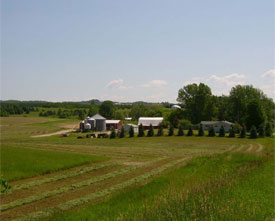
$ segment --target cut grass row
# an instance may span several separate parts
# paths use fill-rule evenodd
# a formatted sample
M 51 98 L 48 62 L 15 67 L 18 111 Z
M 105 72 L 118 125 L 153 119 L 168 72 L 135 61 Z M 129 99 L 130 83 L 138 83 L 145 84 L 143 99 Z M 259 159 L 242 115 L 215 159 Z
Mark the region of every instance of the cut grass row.
M 76 176 L 78 176 L 82 174 L 87 173 L 107 167 L 116 165 L 115 164 L 115 163 L 106 162 L 108 163 L 103 163 L 98 165 L 94 165 L 81 168 L 71 171 L 65 171 L 62 173 L 52 177 L 48 177 L 36 180 L 26 183 L 16 185 L 12 186 L 8 194 L 12 193 L 12 191 L 16 190 L 27 189 L 31 187 L 38 186 L 43 184 L 60 180 L 70 178 Z
M 50 197 L 55 196 L 55 195 L 64 193 L 83 187 L 99 182 L 116 177 L 117 176 L 122 175 L 126 173 L 137 169 L 147 165 L 152 164 L 163 159 L 164 158 L 160 158 L 155 160 L 147 162 L 143 164 L 134 166 L 128 166 L 124 168 L 105 174 L 101 176 L 91 178 L 74 184 L 70 184 L 66 186 L 53 190 L 48 191 L 38 194 L 29 196 L 29 197 L 24 198 L 16 200 L 6 204 L 0 205 L 0 211 L 3 211 L 29 203 L 30 203 Z
M 127 187 L 143 181 L 149 178 L 161 173 L 169 168 L 170 168 L 188 159 L 189 158 L 183 158 L 176 160 L 163 165 L 157 168 L 145 173 L 141 175 L 130 179 L 126 181 L 112 186 L 103 190 L 72 200 L 66 202 L 59 205 L 55 207 L 50 208 L 46 208 L 45 210 L 33 213 L 28 215 L 24 217 L 19 218 L 16 220 L 31 220 L 45 218 L 51 215 L 55 212 L 59 211 L 65 211 L 89 202 L 96 199 L 103 197 L 112 193 L 119 190 L 123 189 Z
M 272 218 L 272 212 L 274 208 L 274 178 L 272 166 L 274 167 L 274 162 L 270 161 L 265 163 L 264 158 L 260 156 L 250 155 L 239 153 L 225 153 L 216 155 L 196 158 L 184 166 L 180 167 L 154 179 L 145 185 L 126 189 L 107 200 L 96 204 L 91 204 L 78 210 L 56 213 L 51 216 L 51 221 L 72 220 L 177 220 L 264 220 L 268 217 Z M 216 212 L 212 209 L 204 218 L 203 216 L 193 217 L 192 212 L 203 210 L 205 205 L 200 202 L 206 202 L 213 203 L 221 210 Z M 228 182 L 224 182 L 227 186 L 226 194 L 221 194 L 216 197 L 217 181 L 224 180 L 228 181 L 228 176 L 233 179 L 237 179 L 233 186 L 230 178 Z M 223 206 L 225 212 L 228 207 L 233 207 L 235 211 L 233 219 L 229 210 L 228 214 L 222 214 Z M 189 204 L 189 208 L 184 207 L 186 204 L 185 199 L 193 200 L 193 204 Z M 175 198 L 174 193 L 176 196 L 181 195 L 184 200 L 180 202 L 179 198 Z M 209 194 L 205 194 L 203 190 L 210 189 Z M 240 215 L 238 218 L 238 210 L 244 210 Z M 225 189 L 222 187 L 219 191 L 222 193 Z M 246 211 L 250 214 L 247 218 L 245 215 Z M 250 185 L 255 182 L 257 186 Z M 233 204 L 232 199 L 236 199 Z M 188 215 L 185 209 L 188 209 Z M 222 203 L 219 207 L 220 201 Z

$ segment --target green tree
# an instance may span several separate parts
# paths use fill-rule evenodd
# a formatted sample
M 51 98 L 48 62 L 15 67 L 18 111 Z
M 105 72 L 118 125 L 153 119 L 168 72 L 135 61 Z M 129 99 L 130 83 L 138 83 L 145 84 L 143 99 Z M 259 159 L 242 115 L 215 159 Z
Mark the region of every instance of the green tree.
M 144 129 L 142 124 L 140 124 L 138 128 L 138 137 L 143 137 L 144 135 Z
M 129 138 L 134 137 L 134 130 L 133 126 L 130 126 L 129 133 L 129 137 L 131 137 Z
M 248 104 L 252 102 L 253 101 L 259 102 L 263 109 L 269 120 L 271 120 L 274 115 L 274 110 L 275 105 L 272 99 L 267 98 L 266 96 L 261 90 L 257 89 L 250 85 L 237 85 L 231 89 L 229 97 L 229 104 L 228 106 L 230 114 L 232 121 L 238 122 L 238 123 L 242 124 L 246 122 Z M 250 130 L 251 126 L 252 125 L 246 125 L 249 130 Z M 255 125 L 257 129 L 259 125 Z
M 233 126 L 232 126 L 229 131 L 229 137 L 231 138 L 235 137 L 235 131 Z
M 243 125 L 241 130 L 240 137 L 241 138 L 245 138 L 246 136 L 246 129 L 245 125 Z
M 225 137 L 225 130 L 223 124 L 220 128 L 219 133 L 219 137 Z
M 264 137 L 265 135 L 265 124 L 261 124 L 259 127 L 258 131 L 259 137 Z
M 110 139 L 112 139 L 116 137 L 116 133 L 114 128 L 111 129 Z
M 193 136 L 193 132 L 192 127 L 189 127 L 188 131 L 187 136 Z
M 172 124 L 169 126 L 168 136 L 173 136 L 174 134 L 174 128 Z
M 204 130 L 202 124 L 200 124 L 199 131 L 198 132 L 198 136 L 204 136 Z
M 137 120 L 140 118 L 138 117 L 146 116 L 146 113 L 148 109 L 145 105 L 141 104 L 134 104 L 131 109 L 130 114 L 130 116 L 134 119 L 132 120 Z
M 210 88 L 206 85 L 202 83 L 198 84 L 200 85 L 194 84 L 190 84 L 185 86 L 181 89 L 179 90 L 178 95 L 177 101 L 181 103 L 185 108 L 185 110 L 189 119 L 193 124 L 197 124 L 201 122 L 203 120 L 209 120 L 213 117 L 214 105 L 212 93 Z
M 184 131 L 181 125 L 179 125 L 178 132 L 178 136 L 183 136 L 184 135 Z
M 99 112 L 99 110 L 98 105 L 94 104 L 91 104 L 90 108 L 89 106 L 88 116 L 92 117 L 93 116 Z
M 216 135 L 216 134 L 215 130 L 213 126 L 210 126 L 208 132 L 208 136 L 211 137 L 215 137 Z
M 266 116 L 262 107 L 262 106 L 259 101 L 255 100 L 253 101 L 251 101 L 247 106 L 247 112 L 246 125 L 248 129 L 252 129 L 251 128 L 253 124 L 256 128 L 259 128 L 260 125 L 265 123 L 266 117 Z
M 147 133 L 147 137 L 151 137 L 154 136 L 154 129 L 152 125 L 153 124 L 150 124 L 149 129 Z
M 114 118 L 115 114 L 115 107 L 112 101 L 105 101 L 100 105 L 99 109 L 99 113 L 103 116 L 108 119 L 110 119 Z
M 157 136 L 163 136 L 163 128 L 162 124 L 160 124 L 158 129 Z
M 250 131 L 250 138 L 253 139 L 257 138 L 258 137 L 257 132 L 257 130 L 255 126 L 253 125 L 252 124 Z
M 265 131 L 265 135 L 268 137 L 272 136 L 272 132 L 273 132 L 271 123 L 268 122 L 266 125 Z
M 82 110 L 79 110 L 78 118 L 81 120 L 82 120 L 86 117 L 85 116 Z
M 123 125 L 121 128 L 120 134 L 119 132 L 119 137 L 122 138 L 126 137 L 125 136 L 125 133 Z

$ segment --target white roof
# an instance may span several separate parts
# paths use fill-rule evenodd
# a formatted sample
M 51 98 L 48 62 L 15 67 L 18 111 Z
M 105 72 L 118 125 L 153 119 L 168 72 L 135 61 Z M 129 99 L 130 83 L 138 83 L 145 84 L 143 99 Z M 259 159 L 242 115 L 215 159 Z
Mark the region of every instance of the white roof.
M 106 120 L 106 124 L 118 124 L 120 121 L 121 120 Z
M 174 105 L 170 108 L 173 109 L 180 109 L 182 108 L 178 105 Z
M 153 126 L 157 126 L 163 121 L 163 117 L 140 117 L 138 123 L 138 125 L 142 124 L 144 126 L 150 126 L 151 123 L 152 125 Z
M 127 126 L 126 125 L 130 127 L 131 126 L 135 128 L 138 127 L 137 125 L 133 124 L 126 124 L 123 126 Z

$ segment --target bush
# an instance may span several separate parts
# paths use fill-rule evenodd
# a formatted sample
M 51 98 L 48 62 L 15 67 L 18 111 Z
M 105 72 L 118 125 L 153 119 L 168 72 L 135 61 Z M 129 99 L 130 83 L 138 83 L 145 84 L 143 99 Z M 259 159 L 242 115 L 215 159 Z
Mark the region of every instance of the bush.
M 265 135 L 265 125 L 263 124 L 262 123 L 259 127 L 258 131 L 259 135 L 259 137 L 264 137 Z
M 266 125 L 265 132 L 265 136 L 269 136 L 268 137 L 272 136 L 272 134 L 273 132 L 271 123 L 267 123 Z
M 204 130 L 202 125 L 200 123 L 199 131 L 198 132 L 198 136 L 204 136 Z
M 244 124 L 243 126 L 240 134 L 240 138 L 245 138 L 246 136 L 246 128 Z
M 143 137 L 144 135 L 144 129 L 142 124 L 139 125 L 138 137 Z
M 257 131 L 255 126 L 254 125 L 251 127 L 250 134 L 250 138 L 253 139 L 257 138 L 258 136 L 257 135 Z
M 223 124 L 220 128 L 219 133 L 219 137 L 225 137 L 225 130 Z
M 153 124 L 150 124 L 149 129 L 147 135 L 147 137 L 151 137 L 154 136 L 154 129 L 152 125 Z
M 173 136 L 174 134 L 174 128 L 172 124 L 169 126 L 169 129 L 168 136 Z
M 158 129 L 157 136 L 163 136 L 163 128 L 162 124 L 160 124 Z
M 216 135 L 216 134 L 215 130 L 213 126 L 210 126 L 208 132 L 208 136 L 211 137 L 215 137 Z
M 231 127 L 229 131 L 229 137 L 231 138 L 235 137 L 235 132 L 234 127 Z
M 178 132 L 177 136 L 178 135 L 179 136 L 183 136 L 184 134 L 184 133 L 183 129 L 181 125 L 179 125 Z
M 242 128 L 240 124 L 236 123 L 233 125 L 233 128 L 235 132 L 235 133 L 239 134 L 241 132 Z
M 116 133 L 114 128 L 112 128 L 111 131 L 110 139 L 112 139 L 116 137 Z
M 130 126 L 129 133 L 129 137 L 131 137 L 129 138 L 134 137 L 134 130 L 133 126 Z
M 169 121 L 165 120 L 164 120 L 158 125 L 161 126 L 163 128 L 168 128 L 169 124 Z
M 119 136 L 120 138 L 124 138 L 125 136 L 124 127 L 122 125 L 121 130 Z
M 193 136 L 193 131 L 191 125 L 188 130 L 187 136 Z

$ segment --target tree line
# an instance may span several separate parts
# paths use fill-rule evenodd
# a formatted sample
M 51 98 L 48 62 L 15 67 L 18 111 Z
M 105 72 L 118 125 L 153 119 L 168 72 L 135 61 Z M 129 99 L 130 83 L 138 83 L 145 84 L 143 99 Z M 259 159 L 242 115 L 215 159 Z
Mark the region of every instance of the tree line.
M 274 124 L 275 114 L 275 105 L 273 99 L 269 98 L 259 89 L 255 88 L 251 85 L 238 85 L 231 88 L 228 96 L 217 96 L 213 94 L 210 87 L 205 84 L 202 83 L 198 84 L 189 84 L 178 90 L 178 96 L 177 100 L 182 108 L 174 110 L 171 109 L 172 104 L 168 102 L 158 103 L 153 103 L 137 102 L 133 104 L 128 103 L 124 104 L 120 104 L 109 101 L 102 102 L 97 100 L 93 100 L 85 102 L 55 102 L 33 101 L 1 101 L 0 116 L 6 116 L 16 114 L 26 114 L 34 111 L 40 111 L 39 116 L 55 116 L 61 118 L 78 118 L 82 120 L 86 117 L 98 113 L 108 119 L 118 119 L 122 120 L 126 117 L 131 117 L 133 122 L 137 122 L 138 118 L 142 116 L 149 117 L 163 117 L 164 119 L 162 126 L 167 127 L 171 125 L 176 128 L 180 127 L 187 129 L 191 126 L 198 128 L 201 121 L 219 120 L 220 121 L 226 120 L 235 123 L 236 130 L 240 131 L 243 126 L 249 131 L 254 125 L 258 131 L 260 127 L 264 127 L 268 122 Z

